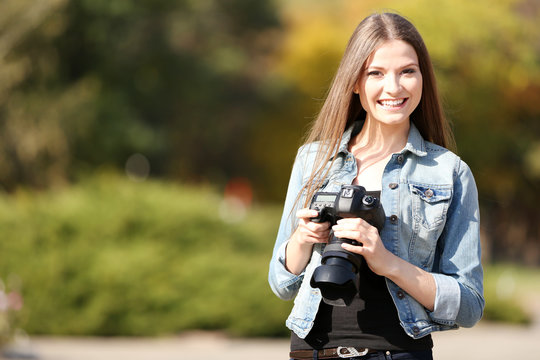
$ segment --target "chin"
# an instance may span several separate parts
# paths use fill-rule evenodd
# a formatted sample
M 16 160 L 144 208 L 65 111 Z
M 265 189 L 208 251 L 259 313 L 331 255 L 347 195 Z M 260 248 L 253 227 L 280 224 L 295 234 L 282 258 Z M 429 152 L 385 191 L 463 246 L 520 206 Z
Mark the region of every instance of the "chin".
M 375 118 L 376 121 L 390 126 L 397 126 L 407 124 L 408 126 L 409 122 L 409 117 L 380 117 L 379 119 Z

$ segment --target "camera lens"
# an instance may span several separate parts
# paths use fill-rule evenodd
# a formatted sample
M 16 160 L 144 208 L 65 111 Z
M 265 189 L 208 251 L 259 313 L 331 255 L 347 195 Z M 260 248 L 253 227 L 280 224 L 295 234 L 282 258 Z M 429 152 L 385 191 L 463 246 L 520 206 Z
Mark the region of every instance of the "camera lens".
M 373 205 L 375 201 L 374 197 L 370 196 L 371 195 L 367 195 L 363 197 L 362 202 L 364 205 L 369 206 Z

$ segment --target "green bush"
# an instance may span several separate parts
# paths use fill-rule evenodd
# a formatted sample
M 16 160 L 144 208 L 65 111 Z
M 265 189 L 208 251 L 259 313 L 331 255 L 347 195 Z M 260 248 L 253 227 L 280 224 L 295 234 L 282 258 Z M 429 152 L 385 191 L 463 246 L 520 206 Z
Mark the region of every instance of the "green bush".
M 537 303 L 540 298 L 540 270 L 538 269 L 521 267 L 509 264 L 497 264 L 485 266 L 485 291 L 486 305 L 483 319 L 485 320 L 526 325 L 531 324 L 533 320 L 533 315 L 529 305 Z
M 528 325 L 532 323 L 532 318 L 530 314 L 525 311 L 518 301 L 514 299 L 502 299 L 494 293 L 487 292 L 486 295 L 487 301 L 483 319 L 491 321 Z
M 253 207 L 242 221 L 230 223 L 221 218 L 218 211 L 224 199 L 211 189 L 154 182 L 135 183 L 115 176 L 100 176 L 64 190 L 40 193 L 20 191 L 14 195 L 0 197 L 0 254 L 0 275 L 14 273 L 22 279 L 26 316 L 25 330 L 34 334 L 107 335 L 151 335 L 173 333 L 191 329 L 222 329 L 236 335 L 271 336 L 287 334 L 284 321 L 291 304 L 277 299 L 271 292 L 267 283 L 267 270 L 280 214 L 279 209 L 271 207 Z

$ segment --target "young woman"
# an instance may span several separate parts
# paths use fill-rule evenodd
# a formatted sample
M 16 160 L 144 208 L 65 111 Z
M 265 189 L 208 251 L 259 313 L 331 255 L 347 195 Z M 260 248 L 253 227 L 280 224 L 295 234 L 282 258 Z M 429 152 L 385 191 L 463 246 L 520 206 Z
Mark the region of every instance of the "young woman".
M 432 65 L 422 38 L 411 23 L 395 13 L 373 14 L 362 21 L 352 35 L 322 108 L 303 146 L 299 150 L 294 164 L 269 272 L 269 282 L 274 292 L 284 300 L 295 298 L 293 309 L 286 322 L 291 331 L 291 359 L 359 358 L 364 359 L 432 359 L 431 332 L 473 326 L 481 318 L 484 306 L 482 269 L 480 259 L 479 212 L 476 187 L 472 173 L 466 164 L 447 148 L 453 148 L 453 138 L 440 106 Z M 321 263 L 321 255 L 331 236 L 354 240 L 358 245 L 343 244 L 342 249 L 360 255 L 364 260 L 358 272 L 358 292 L 349 306 L 332 306 L 323 301 L 320 290 L 309 285 L 313 272 Z M 310 221 L 319 214 L 308 207 L 316 191 L 339 192 L 342 185 L 359 184 L 379 198 L 385 213 L 384 226 L 380 232 L 362 218 L 343 218 L 334 225 Z

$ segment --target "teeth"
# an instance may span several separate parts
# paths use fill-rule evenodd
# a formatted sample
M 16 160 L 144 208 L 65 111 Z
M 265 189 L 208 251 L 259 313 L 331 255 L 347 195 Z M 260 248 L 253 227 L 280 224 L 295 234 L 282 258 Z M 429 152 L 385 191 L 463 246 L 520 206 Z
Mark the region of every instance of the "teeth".
M 401 105 L 405 100 L 406 99 L 401 99 L 397 100 L 383 100 L 379 102 L 384 106 L 391 106 L 393 107 Z

